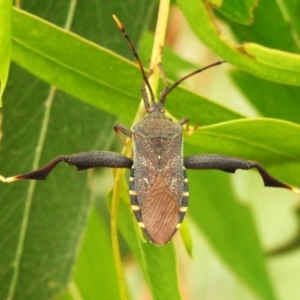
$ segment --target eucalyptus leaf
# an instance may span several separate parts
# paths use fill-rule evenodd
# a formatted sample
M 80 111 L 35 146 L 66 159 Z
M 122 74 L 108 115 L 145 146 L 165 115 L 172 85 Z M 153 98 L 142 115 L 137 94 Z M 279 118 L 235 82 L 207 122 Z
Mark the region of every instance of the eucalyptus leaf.
M 144 242 L 141 238 L 141 234 L 129 204 L 128 186 L 125 191 L 121 196 L 118 209 L 118 221 L 120 230 L 128 245 L 139 262 L 152 295 L 152 299 L 181 299 L 178 283 L 177 267 L 175 263 L 176 259 L 176 255 L 174 247 L 172 243 L 170 243 L 162 247 L 158 247 L 148 242 Z
M 210 237 L 210 243 L 213 245 L 214 249 L 218 249 L 218 254 L 229 268 L 248 286 L 257 294 L 253 299 L 256 299 L 258 294 L 263 299 L 276 299 L 271 284 L 266 268 L 265 263 L 252 214 L 249 208 L 236 201 L 235 196 L 230 184 L 229 175 L 216 171 L 207 171 L 197 174 L 193 171 L 189 171 L 190 193 L 191 197 L 190 204 L 190 213 L 196 223 L 205 234 Z
M 2 104 L 2 97 L 7 81 L 9 68 L 10 64 L 11 50 L 11 17 L 12 5 L 12 1 L 2 0 L 0 2 L 0 27 L 2 28 L 0 32 L 0 89 L 0 107 Z
M 263 80 L 241 71 L 231 70 L 231 76 L 241 91 L 260 113 L 263 116 L 271 118 L 278 118 L 297 123 L 299 124 L 300 118 L 299 119 L 300 103 L 300 87 L 293 87 Z
M 257 0 L 235 1 L 237 0 L 225 0 L 222 5 L 219 9 L 218 11 L 225 15 L 228 18 L 235 22 L 242 24 L 250 24 L 253 20 L 253 11 L 257 6 L 259 1 Z
M 300 55 L 281 51 L 264 47 L 260 45 L 253 43 L 245 43 L 243 46 L 245 51 L 252 56 L 258 61 L 264 64 L 277 68 L 285 70 L 289 70 L 295 72 L 295 73 L 299 72 L 300 64 Z
M 135 45 L 142 45 L 143 63 L 150 58 L 151 36 L 138 43 L 152 16 L 154 3 L 138 0 L 129 4 L 118 1 L 111 1 L 105 5 L 99 1 L 83 0 L 77 3 L 71 33 L 61 29 L 69 12 L 69 4 L 49 0 L 46 5 L 40 5 L 39 1 L 25 1 L 21 10 L 13 10 L 12 59 L 34 76 L 13 64 L 6 93 L 3 114 L 0 163 L 2 175 L 11 175 L 32 170 L 41 150 L 38 165 L 43 165 L 57 155 L 97 149 L 113 149 L 115 115 L 121 119 L 120 123 L 130 127 L 140 100 L 141 73 L 135 64 L 118 55 L 135 58 L 111 17 L 114 12 L 122 21 Z M 176 88 L 167 99 L 166 108 L 174 120 L 188 116 L 192 123 L 202 125 L 192 136 L 185 138 L 185 155 L 204 153 L 220 153 L 260 161 L 270 173 L 286 182 L 299 187 L 299 121 L 297 106 L 299 78 L 293 65 L 297 30 L 295 1 L 280 6 L 262 0 L 254 10 L 254 1 L 239 2 L 233 11 L 234 1 L 210 1 L 215 7 L 223 3 L 227 10 L 222 19 L 231 27 L 239 43 L 252 42 L 246 45 L 250 51 L 258 49 L 259 61 L 245 54 L 245 48 L 227 40 L 221 30 L 216 27 L 213 8 L 203 1 L 178 1 L 181 9 L 196 35 L 221 57 L 252 75 L 244 75 L 237 83 L 263 116 L 283 118 L 292 122 L 265 118 L 247 119 L 238 107 L 233 111 L 183 87 Z M 109 222 L 105 216 L 106 207 L 101 204 L 101 213 L 93 211 L 86 234 L 83 238 L 90 210 L 98 192 L 91 187 L 93 172 L 75 172 L 74 168 L 63 165 L 57 167 L 45 182 L 30 183 L 20 182 L 1 187 L 0 270 L 1 289 L 0 298 L 6 299 L 8 295 L 17 299 L 51 299 L 67 288 L 67 293 L 56 299 L 98 298 L 104 295 L 109 298 L 128 298 L 127 294 L 139 299 L 143 284 L 133 287 L 124 285 L 119 265 L 115 266 L 116 257 L 111 246 Z M 255 299 L 277 299 L 272 284 L 289 300 L 289 289 L 284 290 L 281 282 L 274 281 L 274 270 L 269 276 L 253 211 L 245 204 L 241 204 L 230 181 L 232 175 L 215 171 L 193 172 L 189 173 L 190 205 L 187 216 L 193 216 L 197 231 L 202 231 L 217 257 L 231 270 L 232 282 L 242 282 L 243 289 L 248 289 Z M 120 243 L 122 265 L 127 268 L 133 254 L 141 269 L 137 274 L 138 282 L 142 273 L 153 299 L 179 299 L 193 293 L 181 288 L 186 273 L 177 271 L 177 256 L 173 242 L 159 249 L 148 243 L 142 235 L 131 210 L 128 197 L 127 172 L 115 190 L 120 196 L 117 216 L 118 228 L 122 236 Z M 191 65 L 178 57 L 166 46 L 163 63 L 167 76 L 174 80 Z M 201 279 L 189 290 L 196 290 L 198 298 L 209 291 L 213 285 L 202 287 Z M 98 185 L 101 192 L 108 189 L 103 177 L 99 177 Z M 248 24 L 253 18 L 253 26 L 244 26 L 229 20 Z M 281 58 L 288 59 L 278 66 Z M 50 84 L 56 85 L 60 90 L 55 90 Z M 295 85 L 292 89 L 284 84 Z M 214 281 L 219 290 L 220 285 Z
M 270 171 L 274 171 L 274 175 L 289 183 L 300 187 L 300 182 L 299 177 L 295 175 L 300 166 L 300 141 L 298 137 L 300 136 L 300 126 L 294 123 L 273 119 L 260 119 L 248 119 L 240 120 L 204 127 L 188 139 L 188 143 L 198 147 L 207 153 L 218 153 L 230 155 L 258 161 L 268 168 Z
M 196 35 L 208 46 L 223 59 L 249 73 L 262 78 L 281 83 L 299 86 L 300 84 L 300 77 L 297 73 L 286 70 L 280 70 L 267 66 L 256 61 L 243 53 L 240 49 L 230 42 L 221 34 L 219 29 L 216 27 L 210 7 L 205 5 L 202 1 L 193 0 L 188 2 L 181 0 L 177 0 L 179 5 L 189 24 Z
M 139 90 L 141 82 L 141 73 L 133 64 L 108 50 L 94 44 L 33 16 L 16 10 L 14 14 L 14 38 L 13 59 L 34 74 L 76 97 L 103 110 L 116 115 L 123 120 L 128 126 L 140 99 Z M 202 112 L 201 124 L 209 124 L 237 118 L 241 115 L 211 102 L 206 99 L 188 91 L 182 88 L 178 88 L 169 97 L 170 108 L 175 107 L 174 112 L 180 111 L 185 112 L 192 117 Z M 199 105 L 188 106 L 180 99 L 188 99 Z M 180 106 L 185 110 L 181 111 Z M 35 28 L 34 32 L 30 28 Z

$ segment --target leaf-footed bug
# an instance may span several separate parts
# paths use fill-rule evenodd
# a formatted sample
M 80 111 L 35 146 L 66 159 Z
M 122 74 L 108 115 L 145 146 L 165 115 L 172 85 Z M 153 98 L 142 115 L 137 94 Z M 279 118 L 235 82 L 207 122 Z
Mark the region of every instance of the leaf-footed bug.
M 255 168 L 259 171 L 265 186 L 278 187 L 294 190 L 294 188 L 281 182 L 273 177 L 257 162 L 216 154 L 205 154 L 182 157 L 182 126 L 189 121 L 186 117 L 175 123 L 164 114 L 164 107 L 167 95 L 184 80 L 207 69 L 223 63 L 223 60 L 192 72 L 169 86 L 166 82 L 158 100 L 156 101 L 144 68 L 134 47 L 123 26 L 117 18 L 113 16 L 115 21 L 127 40 L 139 66 L 143 77 L 143 83 L 141 91 L 145 109 L 147 113 L 145 117 L 133 126 L 133 131 L 117 124 L 114 128 L 116 132 L 121 132 L 133 140 L 133 159 L 118 153 L 107 151 L 92 151 L 68 155 L 62 155 L 54 159 L 45 166 L 31 172 L 6 178 L 0 175 L 0 180 L 8 183 L 22 179 L 44 180 L 56 165 L 61 162 L 76 166 L 78 170 L 83 170 L 96 167 L 125 168 L 131 169 L 130 180 L 130 196 L 132 209 L 140 226 L 148 237 L 151 242 L 157 245 L 163 245 L 169 242 L 179 227 L 186 213 L 188 202 L 188 180 L 184 169 L 217 169 L 222 171 L 234 173 L 237 169 L 247 169 Z M 149 91 L 151 98 L 149 102 L 146 85 Z M 162 78 L 164 75 L 161 69 Z

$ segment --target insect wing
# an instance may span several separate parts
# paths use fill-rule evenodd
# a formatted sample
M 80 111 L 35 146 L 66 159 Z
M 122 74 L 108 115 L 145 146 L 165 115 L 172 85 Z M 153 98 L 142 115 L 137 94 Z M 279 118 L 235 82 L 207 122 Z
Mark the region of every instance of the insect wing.
M 184 181 L 184 176 L 182 164 L 181 148 L 182 138 L 181 134 L 169 139 L 155 138 L 145 139 L 139 136 L 139 134 L 135 134 L 134 141 L 134 153 L 140 153 L 134 156 L 134 166 L 132 170 L 131 181 L 131 201 L 133 209 L 140 226 L 142 227 L 149 238 L 152 242 L 158 245 L 162 245 L 168 242 L 175 233 L 178 227 L 178 223 L 182 221 L 182 213 L 183 189 L 187 187 Z

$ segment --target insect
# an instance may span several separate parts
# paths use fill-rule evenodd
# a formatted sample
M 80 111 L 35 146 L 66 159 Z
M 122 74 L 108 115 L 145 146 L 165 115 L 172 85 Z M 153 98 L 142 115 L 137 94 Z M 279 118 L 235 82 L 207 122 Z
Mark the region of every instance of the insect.
M 157 245 L 163 245 L 170 241 L 180 226 L 187 210 L 188 202 L 188 181 L 185 169 L 215 169 L 233 173 L 238 169 L 248 170 L 255 167 L 262 177 L 265 186 L 284 188 L 294 190 L 291 186 L 285 184 L 271 176 L 258 162 L 217 154 L 201 154 L 183 157 L 183 139 L 182 135 L 183 125 L 188 123 L 188 118 L 184 118 L 175 123 L 165 115 L 164 107 L 167 95 L 183 81 L 194 75 L 212 67 L 222 64 L 224 61 L 217 62 L 192 72 L 169 86 L 167 84 L 161 67 L 161 71 L 165 84 L 158 100 L 156 100 L 143 66 L 139 57 L 129 37 L 120 21 L 113 15 L 117 25 L 124 35 L 136 59 L 143 77 L 143 84 L 141 90 L 142 97 L 147 115 L 134 126 L 132 130 L 118 124 L 114 125 L 114 130 L 125 135 L 133 140 L 133 159 L 118 153 L 107 151 L 92 151 L 68 155 L 62 155 L 55 158 L 46 165 L 36 170 L 23 174 L 5 178 L 1 175 L 0 180 L 9 183 L 15 181 L 27 179 L 38 180 L 45 180 L 51 171 L 61 162 L 76 166 L 78 170 L 83 170 L 96 167 L 123 168 L 131 169 L 129 183 L 130 189 L 129 191 L 132 209 L 139 225 L 143 230 L 151 242 Z M 146 86 L 150 94 L 150 101 L 146 90 Z

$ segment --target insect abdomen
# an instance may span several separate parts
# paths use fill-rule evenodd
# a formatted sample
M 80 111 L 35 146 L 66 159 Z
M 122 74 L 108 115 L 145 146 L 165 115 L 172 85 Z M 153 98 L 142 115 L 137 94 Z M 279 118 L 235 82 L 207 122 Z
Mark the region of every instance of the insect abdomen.
M 131 170 L 130 181 L 130 193 L 131 205 L 139 225 L 141 227 L 152 242 L 158 245 L 164 245 L 170 240 L 179 228 L 187 210 L 188 198 L 188 182 L 185 170 L 183 170 L 182 191 L 182 197 L 179 205 L 177 200 L 164 182 L 162 175 L 157 175 L 155 182 L 151 188 L 148 197 L 139 201 L 138 191 L 136 190 L 134 170 L 134 165 Z
M 139 204 L 138 201 L 137 193 L 135 189 L 134 179 L 135 181 L 134 172 L 134 164 L 131 169 L 129 184 L 129 191 L 131 203 L 131 206 L 136 218 L 138 223 L 141 228 L 144 228 L 144 225 L 142 221 L 141 209 Z

